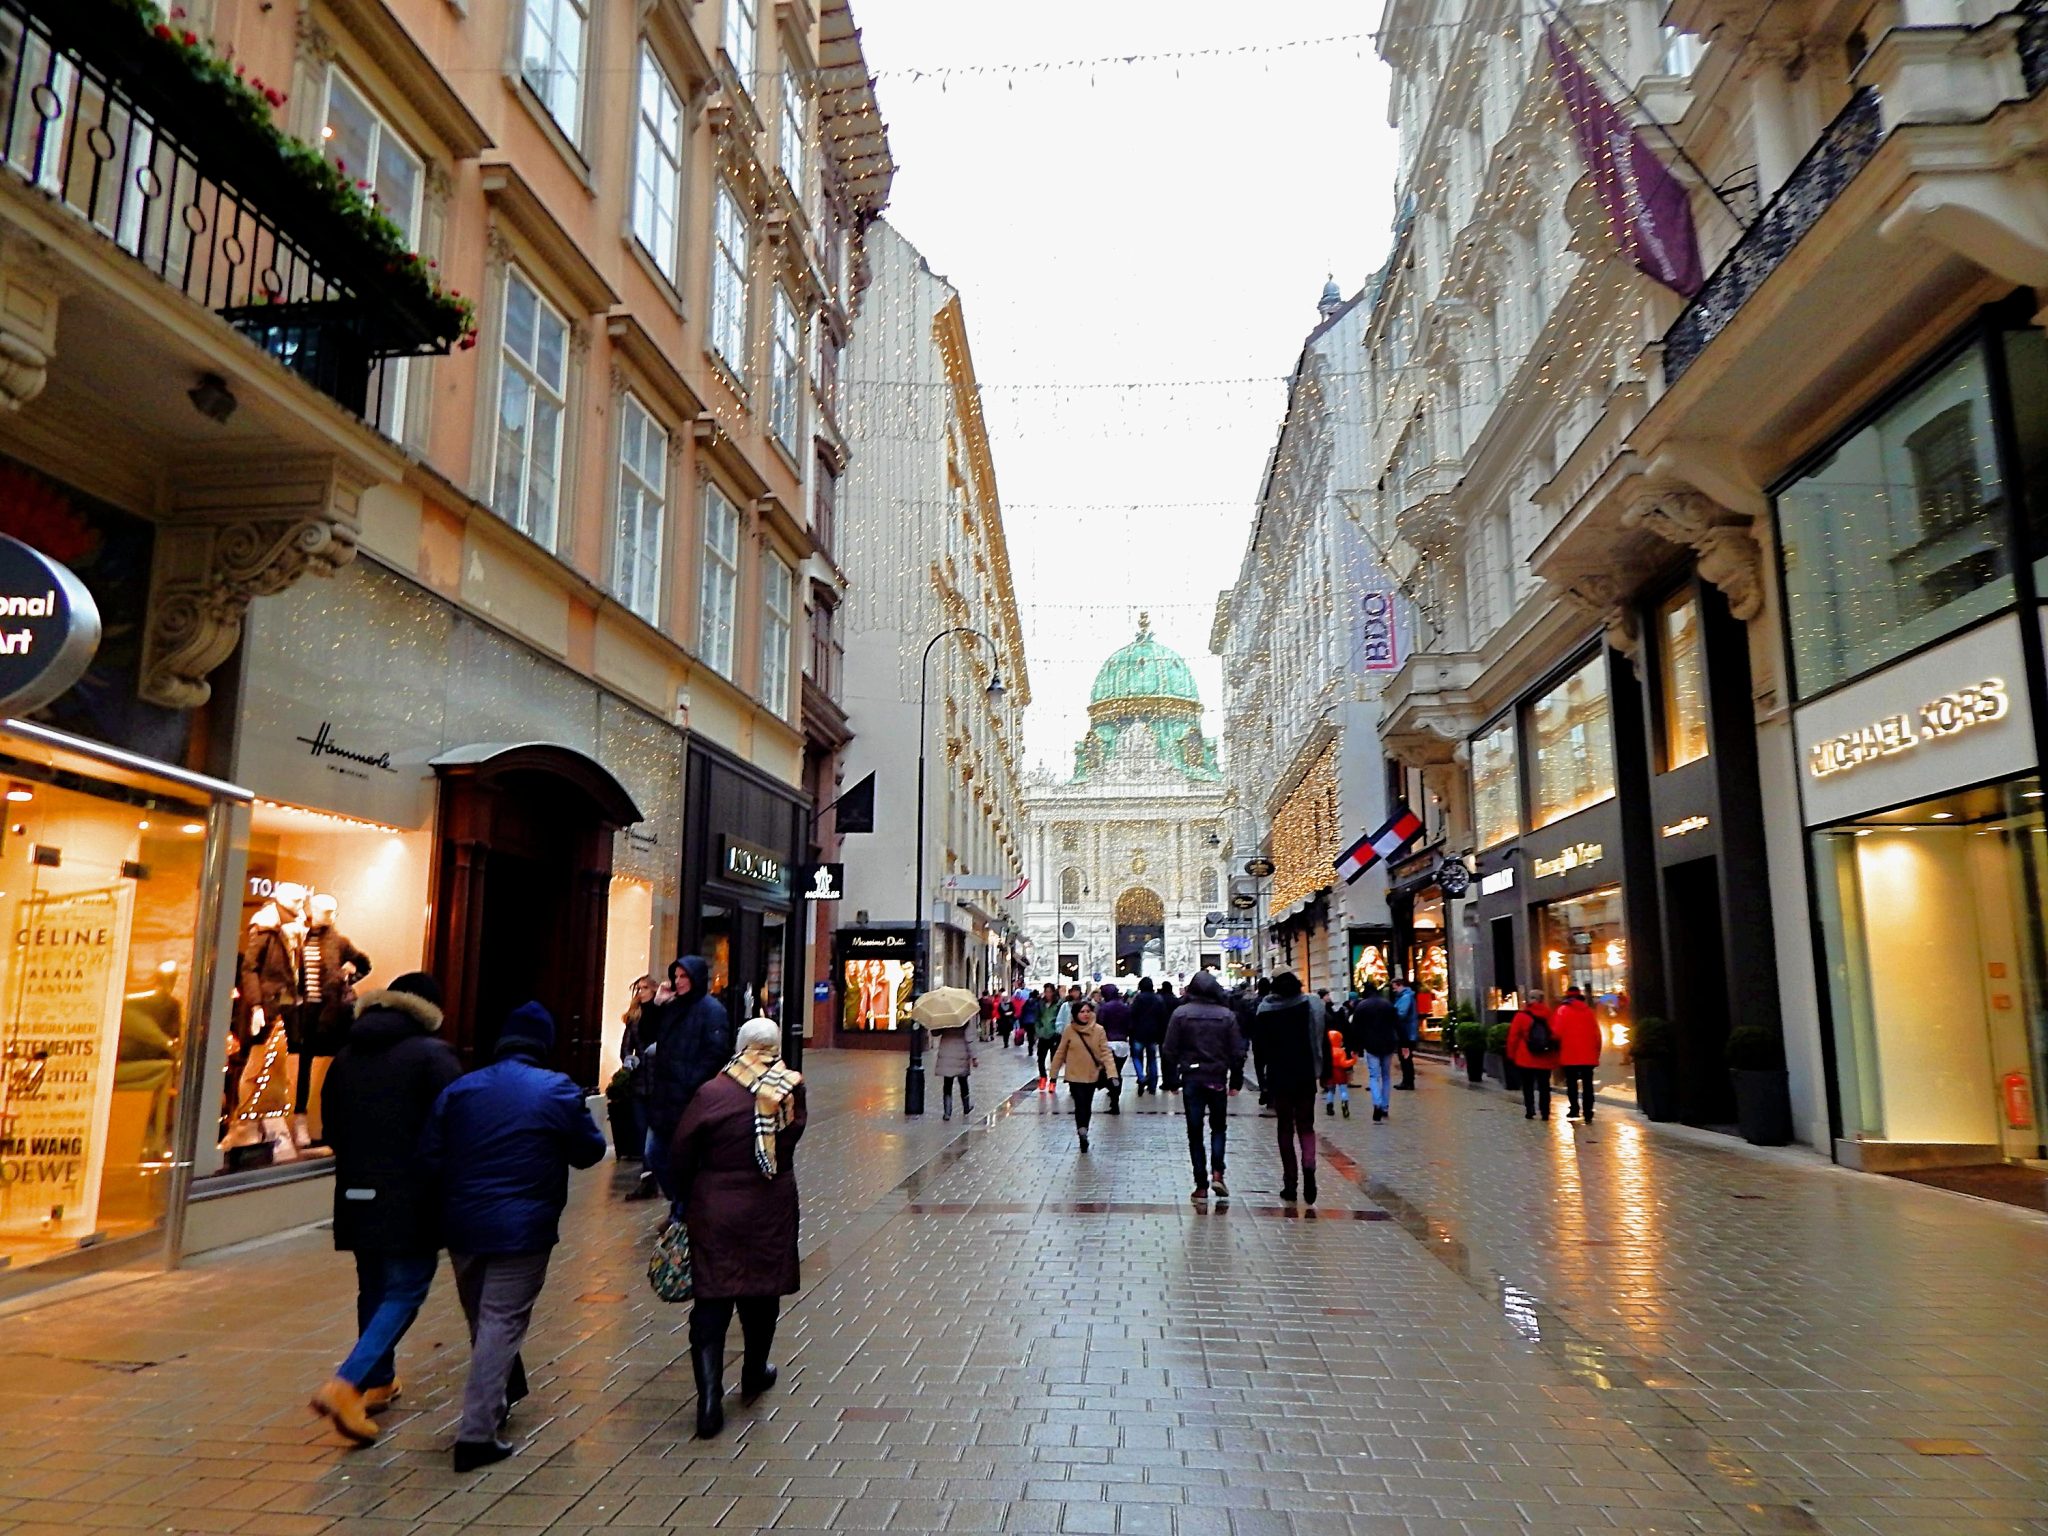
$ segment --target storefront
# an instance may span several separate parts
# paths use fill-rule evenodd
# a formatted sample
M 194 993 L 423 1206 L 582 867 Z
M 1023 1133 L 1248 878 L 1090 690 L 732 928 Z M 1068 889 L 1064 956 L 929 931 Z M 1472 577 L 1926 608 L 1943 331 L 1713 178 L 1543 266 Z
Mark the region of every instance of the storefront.
M 1353 987 L 1368 979 L 1384 989 L 1393 974 L 1407 978 L 1415 989 L 1421 1038 L 1433 1042 L 1442 1039 L 1455 995 L 1452 963 L 1446 923 L 1447 901 L 1438 876 L 1446 855 L 1441 838 L 1393 863 L 1388 870 L 1387 904 L 1392 922 L 1387 930 L 1353 929 L 1351 936 Z
M 761 1015 L 783 1022 L 786 1055 L 801 1060 L 802 1010 L 786 1006 L 790 987 L 806 988 L 802 965 L 803 927 L 795 912 L 794 872 L 808 836 L 808 802 L 798 791 L 709 742 L 693 736 L 688 745 L 687 811 L 684 820 L 685 867 L 682 951 L 704 955 L 711 965 L 711 984 L 736 1024 Z
M 911 927 L 842 928 L 835 934 L 833 988 L 838 1045 L 894 1046 L 896 1032 L 909 1028 L 911 1002 L 915 993 L 916 934 Z
M 2048 967 L 2042 934 L 2048 855 L 2041 774 L 2044 695 L 2040 606 L 2048 521 L 2048 342 L 2019 315 L 1988 314 L 1776 489 L 1801 791 L 1826 1016 L 1823 1037 L 1837 1160 L 1873 1170 L 1996 1163 L 2043 1157 L 2043 1067 L 2048 1064 Z

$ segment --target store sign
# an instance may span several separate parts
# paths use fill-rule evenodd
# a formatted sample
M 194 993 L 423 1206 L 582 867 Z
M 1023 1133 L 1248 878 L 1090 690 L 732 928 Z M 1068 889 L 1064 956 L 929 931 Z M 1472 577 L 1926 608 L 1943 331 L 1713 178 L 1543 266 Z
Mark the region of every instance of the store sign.
M 1260 856 L 1248 860 L 1244 866 L 1244 871 L 1247 876 L 1257 879 L 1268 878 L 1275 873 L 1276 866 L 1270 859 Z
M 1565 848 L 1554 858 L 1533 860 L 1532 869 L 1534 878 L 1541 879 L 1561 876 L 1572 871 L 1598 863 L 1604 858 L 1604 844 L 1590 842 L 1581 842 Z
M 802 875 L 802 897 L 806 902 L 837 901 L 844 897 L 844 863 L 821 863 L 804 867 Z
M 1368 672 L 1392 672 L 1400 669 L 1400 658 L 1393 596 L 1387 591 L 1373 590 L 1364 593 L 1361 598 L 1363 649 L 1363 669 Z
M 884 931 L 880 932 L 845 932 L 840 936 L 845 955 L 849 958 L 896 959 L 907 960 L 914 958 L 916 944 L 915 935 L 908 931 Z
M 1241 911 L 1248 911 L 1254 909 L 1258 904 L 1256 896 L 1248 893 L 1235 893 L 1230 899 L 1231 908 Z
M 95 601 L 78 577 L 65 566 L 12 536 L 0 535 L 0 716 L 23 716 L 55 700 L 77 682 L 92 660 L 101 638 L 101 620 Z
M 721 870 L 726 878 L 737 882 L 779 891 L 785 888 L 787 868 L 779 856 L 770 850 L 727 835 L 722 840 Z
M 312 736 L 300 735 L 294 739 L 308 748 L 308 754 L 336 772 L 353 777 L 365 777 L 368 770 L 394 774 L 398 771 L 393 764 L 391 751 L 372 752 L 357 744 L 345 746 L 334 741 L 332 721 L 322 720 L 316 732 Z
M 1481 877 L 1478 883 L 1478 891 L 1481 896 L 1490 896 L 1512 889 L 1516 882 L 1516 870 L 1511 866 L 1507 866 Z
M 1695 832 L 1705 830 L 1710 824 L 1709 818 L 1704 815 L 1695 814 L 1661 826 L 1660 831 L 1662 837 L 1667 839 L 1687 836 Z
M 1808 753 L 1808 772 L 1816 781 L 1847 772 L 1871 762 L 1914 750 L 1927 743 L 1953 738 L 1975 728 L 2005 718 L 2012 705 L 2005 680 L 1995 677 L 1939 696 L 1920 705 L 1916 717 L 1899 712 L 1814 743 Z
M 1472 881 L 1471 873 L 1462 860 L 1454 857 L 1447 857 L 1435 871 L 1435 882 L 1445 897 L 1455 899 L 1463 897 L 1470 888 Z

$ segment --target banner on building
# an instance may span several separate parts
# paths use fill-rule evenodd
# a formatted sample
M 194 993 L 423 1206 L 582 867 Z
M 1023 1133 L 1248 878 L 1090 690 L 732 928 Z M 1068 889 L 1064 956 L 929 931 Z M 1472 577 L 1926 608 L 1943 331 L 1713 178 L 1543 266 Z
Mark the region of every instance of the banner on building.
M 1375 864 L 1394 857 L 1407 847 L 1422 830 L 1423 822 L 1404 804 L 1383 827 L 1359 839 L 1336 860 L 1335 868 L 1348 884 L 1353 883 Z
M 1370 589 L 1361 594 L 1362 659 L 1363 671 L 1381 673 L 1397 671 L 1401 664 L 1394 596 L 1384 589 Z

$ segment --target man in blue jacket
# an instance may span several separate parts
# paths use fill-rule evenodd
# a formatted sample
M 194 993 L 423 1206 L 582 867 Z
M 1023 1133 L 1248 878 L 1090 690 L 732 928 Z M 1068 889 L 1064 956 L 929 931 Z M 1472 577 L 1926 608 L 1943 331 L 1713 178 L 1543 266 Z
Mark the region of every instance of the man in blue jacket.
M 590 1168 L 602 1159 L 607 1146 L 574 1082 L 545 1066 L 555 1039 L 555 1021 L 542 1005 L 531 1001 L 512 1011 L 499 1036 L 494 1064 L 458 1079 L 440 1095 L 421 1141 L 422 1161 L 439 1176 L 442 1194 L 443 1228 L 472 1342 L 472 1359 L 452 1462 L 459 1473 L 501 1460 L 513 1451 L 499 1436 L 510 1410 L 507 1391 L 559 1231 L 559 1218 L 568 1198 L 568 1168 Z

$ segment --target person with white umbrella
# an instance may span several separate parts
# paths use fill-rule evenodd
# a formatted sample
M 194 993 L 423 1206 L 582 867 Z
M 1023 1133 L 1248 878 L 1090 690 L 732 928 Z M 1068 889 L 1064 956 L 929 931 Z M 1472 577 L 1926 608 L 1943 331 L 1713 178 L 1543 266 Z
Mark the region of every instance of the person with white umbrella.
M 958 1081 L 963 1115 L 972 1113 L 969 1080 L 977 1062 L 968 1029 L 981 1011 L 975 994 L 965 989 L 946 987 L 925 992 L 911 1007 L 912 1021 L 931 1031 L 934 1037 L 934 1067 L 942 1082 L 942 1119 L 951 1121 L 954 1082 Z

